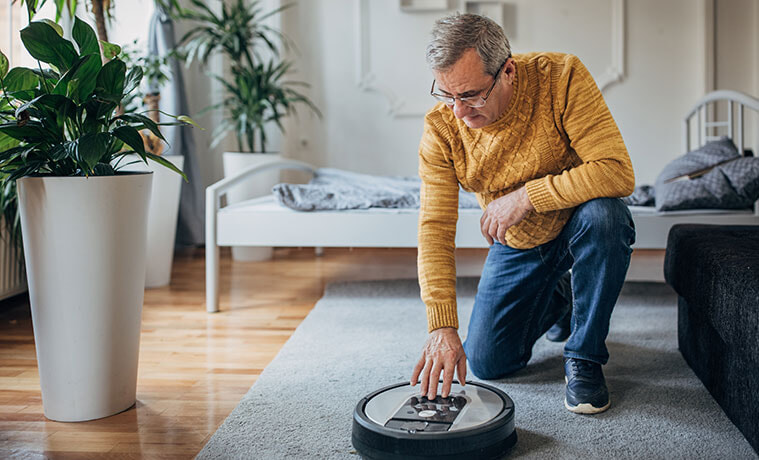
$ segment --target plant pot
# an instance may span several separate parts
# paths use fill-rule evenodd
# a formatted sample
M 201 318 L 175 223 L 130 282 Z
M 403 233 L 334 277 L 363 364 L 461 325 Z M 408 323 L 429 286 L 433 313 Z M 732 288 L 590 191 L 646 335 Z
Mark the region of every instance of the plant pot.
M 256 174 L 242 183 L 235 186 L 227 192 L 227 205 L 270 194 L 272 187 L 279 182 L 279 170 L 274 169 Z M 224 174 L 228 177 L 245 169 L 253 166 L 281 160 L 282 156 L 278 154 L 266 153 L 256 153 L 224 152 L 223 156 Z M 270 259 L 272 255 L 272 247 L 242 247 L 232 246 L 232 254 L 234 261 L 261 261 Z
M 179 174 L 151 161 L 147 165 L 136 154 L 124 161 L 135 162 L 121 169 L 125 171 L 153 171 L 153 181 L 148 218 L 147 249 L 147 262 L 145 287 L 149 288 L 166 286 L 170 284 L 175 242 L 182 178 Z M 166 159 L 182 170 L 184 160 L 184 155 L 163 155 Z
M 144 293 L 147 220 L 153 173 L 133 173 L 106 177 L 28 177 L 17 180 L 19 204 L 35 341 L 44 413 L 47 418 L 58 421 L 83 421 L 105 417 L 126 410 L 135 403 L 142 305 Z

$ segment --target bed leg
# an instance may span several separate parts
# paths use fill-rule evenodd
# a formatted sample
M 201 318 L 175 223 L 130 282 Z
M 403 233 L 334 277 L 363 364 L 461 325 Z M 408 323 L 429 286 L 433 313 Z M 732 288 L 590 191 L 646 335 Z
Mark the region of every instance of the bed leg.
M 215 245 L 206 246 L 206 308 L 208 313 L 214 313 L 219 311 L 219 247 Z
M 216 221 L 216 213 L 218 209 L 218 198 L 213 190 L 206 190 L 206 243 L 205 247 L 206 267 L 206 308 L 208 313 L 219 312 L 219 246 L 217 245 L 216 232 L 217 228 Z
M 314 248 L 316 257 L 320 257 L 324 255 L 324 248 L 319 246 Z

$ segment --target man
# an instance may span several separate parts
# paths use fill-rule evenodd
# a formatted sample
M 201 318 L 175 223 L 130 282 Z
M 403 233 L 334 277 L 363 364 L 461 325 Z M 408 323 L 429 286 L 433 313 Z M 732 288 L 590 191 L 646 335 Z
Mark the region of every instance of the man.
M 438 20 L 426 56 L 434 75 L 431 93 L 440 102 L 426 116 L 419 154 L 419 172 L 422 179 L 418 259 L 420 287 L 427 310 L 429 335 L 411 378 L 412 386 L 421 379 L 421 394 L 434 399 L 442 375 L 441 396 L 448 396 L 455 372 L 461 382 L 466 381 L 467 361 L 475 375 L 483 379 L 500 379 L 527 365 L 535 341 L 557 322 L 556 329 L 568 328 L 568 340 L 563 351 L 566 380 L 565 406 L 575 413 L 596 413 L 608 409 L 610 402 L 602 368 L 609 358 L 605 344 L 610 317 L 625 278 L 635 234 L 631 215 L 619 198 L 634 191 L 633 170 L 622 137 L 591 75 L 576 56 L 556 53 L 535 53 L 511 56 L 510 46 L 501 28 L 490 19 L 468 13 Z M 478 287 L 465 344 L 459 338 L 456 306 L 454 250 L 459 186 L 476 194 L 484 210 L 480 228 L 490 247 Z M 570 301 L 562 301 L 562 281 L 572 268 Z

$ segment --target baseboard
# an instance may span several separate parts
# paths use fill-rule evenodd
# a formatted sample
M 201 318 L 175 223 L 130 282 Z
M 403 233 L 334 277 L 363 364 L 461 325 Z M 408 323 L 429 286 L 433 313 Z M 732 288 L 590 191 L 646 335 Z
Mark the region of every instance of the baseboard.
M 626 278 L 626 281 L 640 281 L 665 282 L 663 268 L 665 254 L 665 250 L 645 249 L 635 249 L 632 254 L 630 264 Z

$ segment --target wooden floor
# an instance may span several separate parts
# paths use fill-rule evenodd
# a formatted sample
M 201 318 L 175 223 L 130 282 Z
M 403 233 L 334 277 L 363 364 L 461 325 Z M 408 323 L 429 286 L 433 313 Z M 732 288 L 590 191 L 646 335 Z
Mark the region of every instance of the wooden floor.
M 222 254 L 221 313 L 206 314 L 204 300 L 204 259 L 201 250 L 175 258 L 171 287 L 146 290 L 144 306 L 136 406 L 122 413 L 100 420 L 77 423 L 60 423 L 47 420 L 43 414 L 30 313 L 27 299 L 22 296 L 0 302 L 0 458 L 65 458 L 78 459 L 101 458 L 192 458 L 199 451 L 268 364 L 322 295 L 325 284 L 337 280 L 412 278 L 416 275 L 416 249 L 326 249 L 323 256 L 315 258 L 313 249 L 277 249 L 272 260 L 264 262 L 233 262 L 227 252 Z M 484 250 L 458 250 L 457 255 L 460 274 L 477 274 L 485 255 Z

